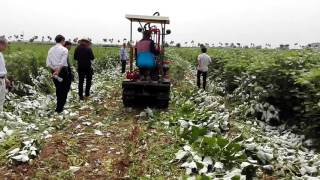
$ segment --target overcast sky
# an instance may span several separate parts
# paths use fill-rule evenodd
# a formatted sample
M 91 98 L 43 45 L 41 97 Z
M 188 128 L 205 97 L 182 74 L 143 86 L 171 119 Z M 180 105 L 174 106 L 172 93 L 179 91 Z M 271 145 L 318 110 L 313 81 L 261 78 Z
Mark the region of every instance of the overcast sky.
M 238 42 L 248 44 L 252 42 L 258 44 L 273 43 L 271 44 L 288 43 L 299 43 L 303 44 L 311 42 L 316 42 L 320 41 L 320 0 L 162 0 L 158 1 L 144 0 L 27 0 L 0 0 L 0 35 L 4 34 L 7 35 L 24 33 L 28 37 L 35 35 L 49 35 L 53 36 L 59 33 L 63 34 L 68 38 L 87 36 L 92 38 L 96 42 L 104 38 L 109 38 L 122 39 L 129 36 L 129 22 L 124 18 L 125 14 L 133 14 L 152 15 L 155 11 L 159 11 L 163 16 L 169 16 L 171 20 L 170 28 L 173 32 L 167 39 L 179 42 L 190 41 L 214 43 L 223 42 Z

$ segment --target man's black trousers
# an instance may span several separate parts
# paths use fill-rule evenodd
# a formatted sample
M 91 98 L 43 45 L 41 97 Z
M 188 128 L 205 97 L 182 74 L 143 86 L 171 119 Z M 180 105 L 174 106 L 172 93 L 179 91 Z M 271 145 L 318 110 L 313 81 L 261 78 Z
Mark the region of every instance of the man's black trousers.
M 201 86 L 201 75 L 203 78 L 203 89 L 205 90 L 206 89 L 207 77 L 207 72 L 203 72 L 198 70 L 197 73 L 197 85 L 199 89 Z
M 91 68 L 87 69 L 78 69 L 79 81 L 79 85 L 78 87 L 79 91 L 78 89 L 79 96 L 82 100 L 83 97 L 83 91 L 84 81 L 86 81 L 85 94 L 86 97 L 90 96 L 90 89 L 92 84 L 93 70 L 94 69 Z
M 63 68 L 60 73 L 59 76 L 64 80 L 61 82 L 57 81 L 59 80 L 53 79 L 56 89 L 56 93 L 57 103 L 56 109 L 55 111 L 59 113 L 63 111 L 64 110 L 64 106 L 66 103 L 67 97 L 70 90 L 71 84 L 71 74 L 69 74 L 66 68 Z
M 122 70 L 122 71 L 120 72 L 125 73 L 126 66 L 127 62 L 126 60 L 121 60 Z

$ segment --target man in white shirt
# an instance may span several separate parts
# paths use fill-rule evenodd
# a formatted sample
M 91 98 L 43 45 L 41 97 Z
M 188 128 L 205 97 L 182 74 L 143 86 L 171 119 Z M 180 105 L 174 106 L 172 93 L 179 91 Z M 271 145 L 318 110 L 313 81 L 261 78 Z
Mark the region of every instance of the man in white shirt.
M 3 106 L 5 101 L 6 91 L 7 93 L 7 88 L 10 84 L 10 82 L 7 78 L 7 71 L 6 69 L 4 57 L 2 53 L 7 47 L 8 43 L 5 37 L 0 37 L 0 112 L 4 111 L 3 110 Z
M 53 81 L 55 85 L 56 88 L 57 104 L 55 112 L 59 113 L 63 112 L 67 97 L 68 91 L 68 60 L 68 49 L 64 47 L 65 39 L 62 35 L 57 35 L 55 39 L 56 43 L 57 44 L 49 49 L 48 53 L 47 62 L 47 66 L 50 68 L 53 75 Z
M 203 78 L 203 88 L 205 91 L 206 87 L 206 83 L 208 71 L 208 67 L 209 65 L 212 61 L 210 57 L 207 53 L 207 48 L 203 46 L 202 45 L 201 50 L 202 54 L 199 55 L 197 61 L 198 61 L 197 72 L 197 85 L 200 89 L 201 85 L 201 75 Z

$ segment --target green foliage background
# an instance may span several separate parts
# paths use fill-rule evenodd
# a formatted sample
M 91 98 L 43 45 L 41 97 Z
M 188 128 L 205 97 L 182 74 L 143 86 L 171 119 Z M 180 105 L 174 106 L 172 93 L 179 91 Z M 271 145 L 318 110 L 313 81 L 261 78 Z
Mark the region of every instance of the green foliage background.
M 242 87 L 242 92 L 250 95 L 246 102 L 257 98 L 261 102 L 267 102 L 280 109 L 280 118 L 285 121 L 291 123 L 303 122 L 307 127 L 302 129 L 311 135 L 319 136 L 320 122 L 320 53 L 310 49 L 294 50 L 266 49 L 213 48 L 209 48 L 208 53 L 214 60 L 210 67 L 209 75 L 211 79 L 224 84 L 224 95 L 234 94 L 236 89 Z M 46 58 L 48 50 L 52 45 L 48 44 L 26 43 L 11 43 L 5 54 L 6 61 L 10 79 L 27 84 L 32 85 L 31 77 L 37 77 L 39 74 L 38 68 L 46 66 Z M 178 83 L 182 81 L 185 73 L 183 68 L 189 63 L 183 63 L 188 61 L 195 66 L 197 57 L 201 50 L 194 48 L 168 48 L 167 59 L 176 59 L 173 54 L 178 54 L 180 59 L 177 62 L 173 61 L 171 65 L 171 76 L 174 83 Z M 115 65 L 118 61 L 118 47 L 108 47 L 94 46 L 93 48 L 96 58 L 94 65 L 96 71 L 100 71 L 104 70 L 106 66 Z M 244 100 L 235 96 L 233 103 L 242 103 Z M 73 46 L 70 55 L 72 64 L 76 64 L 72 59 L 74 48 Z M 244 86 L 243 79 L 249 81 L 250 86 Z M 105 61 L 106 57 L 111 58 L 110 61 Z M 254 77 L 253 79 L 248 77 Z
M 211 80 L 215 80 L 224 84 L 225 95 L 234 94 L 236 89 L 242 86 L 242 92 L 251 95 L 246 101 L 249 101 L 258 98 L 260 102 L 267 102 L 275 106 L 280 109 L 280 118 L 290 124 L 301 123 L 306 126 L 301 130 L 312 136 L 319 137 L 320 121 L 320 52 L 311 49 L 291 50 L 269 49 L 245 49 L 233 48 L 228 49 L 210 48 L 207 53 L 215 60 L 211 65 L 209 74 Z M 183 48 L 174 50 L 185 59 L 196 65 L 196 59 L 200 51 L 199 49 Z M 250 82 L 251 86 L 243 86 L 243 81 L 238 79 L 243 79 Z M 235 102 L 241 103 L 244 101 L 240 98 L 234 98 Z

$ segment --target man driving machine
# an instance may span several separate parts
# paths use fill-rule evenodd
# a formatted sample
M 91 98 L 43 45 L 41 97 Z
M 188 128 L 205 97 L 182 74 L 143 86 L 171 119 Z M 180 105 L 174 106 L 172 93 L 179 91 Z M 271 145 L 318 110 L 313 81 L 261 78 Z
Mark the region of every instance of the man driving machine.
M 155 56 L 159 55 L 160 51 L 155 48 L 155 44 L 153 40 L 151 38 L 151 32 L 147 30 L 146 29 L 143 33 L 143 38 L 136 45 L 136 54 L 135 52 L 137 67 L 139 68 L 140 76 L 140 80 L 147 81 L 145 80 L 150 81 L 151 79 L 150 72 L 155 69 L 157 65 Z

